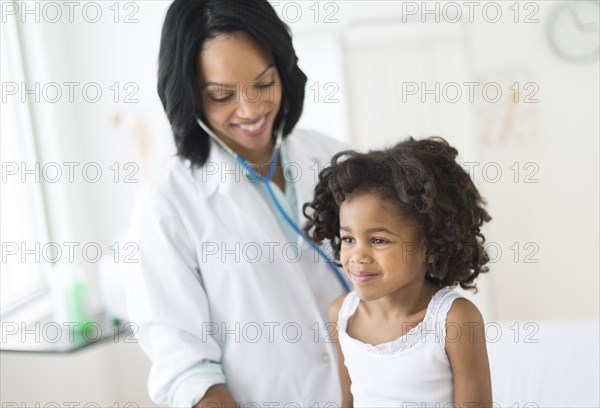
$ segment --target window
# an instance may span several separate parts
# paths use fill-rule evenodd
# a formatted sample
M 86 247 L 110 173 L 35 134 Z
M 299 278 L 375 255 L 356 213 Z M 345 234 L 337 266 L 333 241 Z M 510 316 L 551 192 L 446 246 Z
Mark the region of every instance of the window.
M 0 240 L 1 244 L 0 283 L 0 314 L 5 314 L 32 298 L 48 291 L 44 273 L 50 265 L 42 259 L 36 259 L 41 253 L 41 249 L 48 240 L 48 234 L 40 183 L 35 181 L 35 175 L 29 175 L 22 181 L 23 170 L 35 169 L 37 158 L 35 147 L 31 113 L 27 104 L 22 102 L 19 96 L 21 84 L 25 82 L 24 72 L 19 43 L 19 38 L 16 18 L 2 24 L 2 32 L 0 49 L 2 94 L 0 113 L 0 156 L 1 168 L 0 201 Z

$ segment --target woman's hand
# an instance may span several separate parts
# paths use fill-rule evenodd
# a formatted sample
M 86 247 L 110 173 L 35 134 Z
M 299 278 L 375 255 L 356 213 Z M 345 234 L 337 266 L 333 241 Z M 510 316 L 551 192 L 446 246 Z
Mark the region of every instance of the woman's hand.
M 192 408 L 239 408 L 239 404 L 235 400 L 223 384 L 218 384 L 209 388 L 204 397 Z

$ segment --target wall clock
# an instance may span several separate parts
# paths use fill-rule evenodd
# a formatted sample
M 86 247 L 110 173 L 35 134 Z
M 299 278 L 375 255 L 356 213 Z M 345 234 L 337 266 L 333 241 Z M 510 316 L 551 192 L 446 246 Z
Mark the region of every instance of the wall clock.
M 560 4 L 552 11 L 549 16 L 547 33 L 549 42 L 552 48 L 561 58 L 573 62 L 587 62 L 597 60 L 600 54 L 600 1 L 583 0 L 585 1 L 568 1 Z

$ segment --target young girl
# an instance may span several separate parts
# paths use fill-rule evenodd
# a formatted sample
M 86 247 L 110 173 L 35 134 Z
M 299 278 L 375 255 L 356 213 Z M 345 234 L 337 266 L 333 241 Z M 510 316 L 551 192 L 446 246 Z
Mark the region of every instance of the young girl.
M 349 150 L 333 156 L 332 165 L 321 171 L 313 202 L 304 205 L 304 211 L 309 219 L 304 231 L 316 242 L 331 241 L 335 259 L 342 265 L 355 290 L 337 299 L 330 307 L 329 319 L 337 324 L 339 368 L 343 390 L 343 407 L 402 407 L 406 408 L 455 407 L 483 408 L 492 406 L 491 384 L 482 317 L 476 306 L 451 289 L 458 284 L 465 289 L 475 289 L 474 279 L 482 272 L 487 272 L 488 256 L 483 246 L 484 240 L 480 227 L 491 218 L 483 207 L 484 202 L 469 176 L 455 160 L 458 152 L 440 137 L 417 141 L 411 138 L 389 149 L 361 154 Z

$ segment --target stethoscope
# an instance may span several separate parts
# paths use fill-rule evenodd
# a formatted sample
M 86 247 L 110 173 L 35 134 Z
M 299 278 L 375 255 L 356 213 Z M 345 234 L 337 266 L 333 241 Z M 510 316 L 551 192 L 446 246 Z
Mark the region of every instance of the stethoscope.
M 285 120 L 284 119 L 287 113 L 287 105 L 284 109 L 284 114 L 277 130 L 277 135 L 273 152 L 271 157 L 269 171 L 266 177 L 260 175 L 255 172 L 247 161 L 240 155 L 236 153 L 217 136 L 212 131 L 200 118 L 196 118 L 198 125 L 222 148 L 233 157 L 248 172 L 249 176 L 261 182 L 265 187 L 268 195 L 281 215 L 289 226 L 298 234 L 303 237 L 308 244 L 324 259 L 344 289 L 349 292 L 350 288 L 344 276 L 324 251 L 317 245 L 305 236 L 298 225 L 294 222 L 281 206 L 274 193 L 270 184 L 273 177 L 283 137 L 283 132 Z

